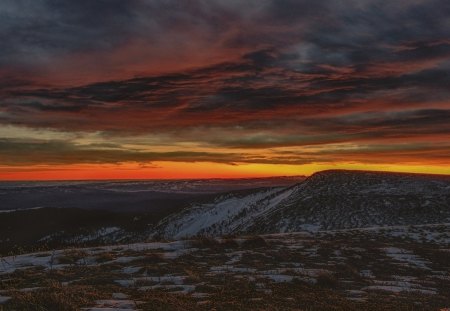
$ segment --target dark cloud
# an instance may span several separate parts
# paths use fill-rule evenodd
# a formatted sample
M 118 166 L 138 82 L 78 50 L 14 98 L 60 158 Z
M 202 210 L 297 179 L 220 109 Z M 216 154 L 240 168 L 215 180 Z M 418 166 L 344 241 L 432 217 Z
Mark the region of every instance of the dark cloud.
M 94 164 L 117 164 L 125 162 L 136 162 L 146 166 L 155 161 L 196 162 L 211 162 L 232 165 L 246 163 L 279 164 L 294 164 L 301 165 L 315 163 L 331 163 L 337 161 L 363 161 L 367 163 L 377 163 L 414 162 L 418 156 L 425 156 L 430 160 L 440 163 L 449 164 L 449 159 L 445 156 L 450 150 L 450 144 L 434 148 L 428 144 L 370 145 L 361 146 L 357 148 L 351 147 L 327 150 L 278 151 L 265 155 L 230 152 L 202 152 L 188 151 L 154 152 L 126 149 L 119 145 L 113 144 L 97 144 L 81 145 L 59 140 L 53 140 L 49 141 L 24 139 L 0 139 L 0 160 L 2 165 L 13 166 L 23 166 L 44 164 L 49 165 Z M 380 153 L 387 154 L 383 160 L 378 157 Z
M 146 165 L 153 161 L 197 162 L 211 162 L 232 165 L 239 163 L 256 163 L 279 164 L 288 162 L 292 164 L 307 164 L 318 160 L 311 156 L 298 156 L 290 159 L 283 157 L 273 157 L 235 153 L 205 152 L 186 151 L 154 152 L 125 149 L 117 145 L 92 144 L 88 145 L 80 145 L 58 140 L 52 141 L 28 140 L 6 139 L 0 139 L 0 160 L 2 165 L 21 166 L 41 164 L 54 165 L 87 164 L 118 164 L 124 162 L 138 162 Z M 320 161 L 329 162 L 325 158 Z
M 78 1 L 28 0 L 5 0 L 0 5 L 0 12 L 2 19 L 0 31 L 2 39 L 0 64 L 7 65 L 14 63 L 30 66 L 35 62 L 51 62 L 52 58 L 74 53 L 97 52 L 107 53 L 126 45 L 132 45 L 136 41 L 145 41 L 152 44 L 154 50 L 162 49 L 162 53 L 171 53 L 180 47 L 180 42 L 197 44 L 213 40 L 223 47 L 242 48 L 269 46 L 276 48 L 298 48 L 301 59 L 316 63 L 328 62 L 337 65 L 365 63 L 378 58 L 396 57 L 384 46 L 402 44 L 406 42 L 423 42 L 449 39 L 447 16 L 450 12 L 450 6 L 446 0 L 416 1 L 406 3 L 402 1 L 392 1 L 387 4 L 372 0 L 354 1 L 294 1 L 290 0 L 254 1 L 219 1 L 131 0 L 127 1 L 113 0 Z M 149 50 L 149 55 L 157 55 Z M 249 54 L 255 57 L 259 54 Z
M 124 43 L 135 25 L 134 20 L 133 7 L 139 2 L 132 0 L 124 2 L 119 0 L 105 1 L 100 0 L 60 1 L 46 0 L 42 1 L 22 0 L 5 0 L 0 5 L 1 23 L 0 32 L 1 40 L 0 47 L 3 52 L 0 57 L 0 65 L 10 65 L 14 63 L 25 65 L 31 65 L 36 61 L 45 61 L 49 58 L 61 56 L 70 53 L 96 49 L 107 50 Z
M 121 113 L 124 120 L 136 114 L 147 117 L 138 122 L 133 122 L 127 128 L 130 132 L 180 126 L 197 126 L 210 123 L 211 119 L 222 118 L 219 124 L 232 126 L 244 122 L 259 122 L 260 118 L 271 119 L 280 116 L 284 118 L 313 117 L 317 114 L 328 113 L 333 114 L 350 113 L 354 110 L 390 110 L 409 109 L 408 104 L 426 106 L 434 101 L 441 101 L 450 97 L 450 73 L 445 67 L 426 68 L 415 72 L 409 72 L 409 65 L 400 64 L 394 73 L 382 70 L 378 72 L 373 67 L 356 73 L 352 70 L 324 66 L 319 73 L 303 73 L 278 67 L 260 66 L 269 59 L 272 63 L 273 56 L 265 51 L 260 51 L 251 56 L 247 55 L 235 63 L 226 63 L 183 73 L 127 80 L 95 83 L 79 87 L 60 89 L 41 89 L 14 91 L 9 98 L 0 104 L 6 116 L 0 117 L 0 122 L 37 126 L 61 128 L 75 130 L 102 130 L 102 125 L 111 128 L 116 125 L 120 128 L 116 118 L 108 118 L 108 115 Z M 74 117 L 84 119 L 84 123 L 69 123 Z M 96 118 L 101 115 L 106 117 L 101 123 Z M 233 118 L 222 119 L 227 113 Z M 33 112 L 33 118 L 27 119 Z M 378 101 L 378 107 L 373 105 Z M 177 118 L 178 123 L 172 121 Z M 291 113 L 301 114 L 296 116 Z
M 124 149 L 117 145 L 100 145 L 96 144 L 88 145 L 79 145 L 63 141 L 16 140 L 14 139 L 0 139 L 0 159 L 3 165 L 56 164 L 93 163 L 118 163 L 131 161 L 136 162 L 167 161 L 180 161 L 185 162 L 206 161 L 233 164 L 233 161 L 245 161 L 245 158 L 237 154 L 180 151 L 166 152 L 153 152 Z

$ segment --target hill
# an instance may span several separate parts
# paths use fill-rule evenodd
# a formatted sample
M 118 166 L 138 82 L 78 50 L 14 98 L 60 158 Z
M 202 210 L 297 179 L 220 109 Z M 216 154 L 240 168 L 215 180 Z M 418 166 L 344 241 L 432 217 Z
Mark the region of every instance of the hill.
M 192 206 L 170 216 L 160 222 L 154 234 L 170 238 L 179 238 L 188 236 L 203 235 L 216 236 L 234 234 L 272 233 L 306 231 L 330 230 L 382 226 L 430 224 L 450 221 L 450 178 L 446 176 L 379 172 L 331 170 L 316 173 L 302 182 L 290 187 L 265 189 L 245 196 L 226 195 L 218 197 L 211 202 Z

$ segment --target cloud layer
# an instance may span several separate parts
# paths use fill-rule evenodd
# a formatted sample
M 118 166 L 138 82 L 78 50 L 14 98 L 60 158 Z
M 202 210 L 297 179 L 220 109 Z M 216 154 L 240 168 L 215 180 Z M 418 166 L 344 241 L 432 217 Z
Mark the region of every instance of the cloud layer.
M 0 161 L 6 165 L 144 162 L 157 161 L 284 164 L 338 163 L 342 162 L 450 165 L 450 3 L 445 0 L 390 1 L 386 3 L 372 0 L 318 1 L 267 0 L 259 1 L 143 1 L 93 1 L 7 0 L 0 3 L 0 50 Z M 68 137 L 62 140 L 54 137 L 55 131 Z M 11 129 L 24 134 L 11 136 Z

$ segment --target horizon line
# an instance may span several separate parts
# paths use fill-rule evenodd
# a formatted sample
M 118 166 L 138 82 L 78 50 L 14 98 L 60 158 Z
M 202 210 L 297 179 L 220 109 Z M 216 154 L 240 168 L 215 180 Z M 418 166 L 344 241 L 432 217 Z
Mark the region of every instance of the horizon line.
M 252 179 L 256 180 L 259 179 L 282 178 L 307 178 L 319 173 L 335 171 L 346 172 L 369 172 L 376 173 L 399 174 L 409 175 L 430 176 L 435 176 L 450 177 L 450 174 L 442 173 L 430 173 L 412 172 L 368 169 L 337 169 L 326 169 L 313 172 L 309 174 L 295 175 L 282 175 L 260 176 L 236 177 L 206 177 L 178 178 L 174 177 L 162 178 L 104 178 L 78 179 L 0 179 L 0 183 L 11 182 L 98 182 L 107 181 L 114 182 L 137 181 L 145 182 L 146 181 L 182 181 L 205 180 L 241 180 Z

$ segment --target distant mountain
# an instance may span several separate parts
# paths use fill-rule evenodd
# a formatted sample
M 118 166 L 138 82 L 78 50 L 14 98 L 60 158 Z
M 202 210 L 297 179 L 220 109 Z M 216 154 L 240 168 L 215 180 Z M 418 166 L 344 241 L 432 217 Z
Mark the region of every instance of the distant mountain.
M 81 246 L 145 240 L 152 229 L 162 219 L 172 214 L 176 214 L 187 207 L 207 203 L 224 194 L 242 197 L 276 187 L 283 189 L 305 179 L 302 175 L 301 176 L 283 177 L 231 179 L 169 180 L 92 181 L 11 182 L 0 182 L 0 255 L 23 249 L 31 250 L 73 246 Z
M 450 177 L 437 175 L 408 174 L 398 173 L 355 171 L 331 170 L 317 173 L 300 183 L 290 187 L 277 187 L 263 190 L 245 195 L 236 195 L 232 193 L 220 196 L 211 202 L 192 206 L 169 216 L 159 223 L 153 235 L 169 238 L 178 238 L 197 235 L 209 235 L 214 236 L 247 233 L 270 233 L 327 230 L 381 226 L 408 225 L 450 222 Z
M 175 239 L 198 235 L 220 236 L 225 235 L 329 230 L 407 225 L 450 223 L 450 176 L 351 171 L 323 171 L 303 180 L 299 177 L 295 178 L 228 180 L 126 182 L 1 184 L 0 192 L 0 253 L 7 253 L 18 246 L 31 249 L 60 247 L 74 245 L 92 245 L 119 242 L 125 243 L 145 240 L 149 237 Z
M 52 181 L 30 182 L 0 182 L 0 212 L 5 211 L 19 210 L 40 207 L 79 208 L 93 210 L 103 210 L 119 212 L 152 212 L 157 211 L 166 212 L 185 207 L 194 202 L 210 200 L 220 193 L 224 193 L 232 191 L 267 187 L 290 186 L 306 178 L 302 176 L 281 176 L 283 177 L 224 179 L 159 180 L 97 181 Z

